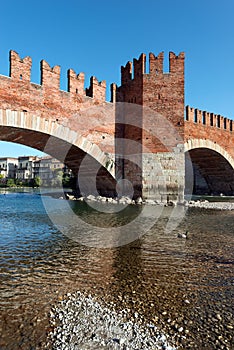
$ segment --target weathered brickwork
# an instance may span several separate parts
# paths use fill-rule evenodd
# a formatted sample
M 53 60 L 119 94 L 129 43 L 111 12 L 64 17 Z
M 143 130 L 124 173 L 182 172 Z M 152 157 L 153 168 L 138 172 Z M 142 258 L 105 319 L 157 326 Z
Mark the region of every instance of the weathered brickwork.
M 128 111 L 123 119 L 115 122 L 122 124 L 122 135 L 127 139 L 137 141 L 139 144 L 134 147 L 132 151 L 141 154 L 143 158 L 138 162 L 142 165 L 137 169 L 132 169 L 132 163 L 127 161 L 122 164 L 124 173 L 134 185 L 138 183 L 138 179 L 141 174 L 142 178 L 141 189 L 145 197 L 163 199 L 167 197 L 174 200 L 179 194 L 180 200 L 183 196 L 184 182 L 184 156 L 183 147 L 177 147 L 184 144 L 184 52 L 177 56 L 170 51 L 169 58 L 169 72 L 165 73 L 163 68 L 164 58 L 162 52 L 156 57 L 152 52 L 149 56 L 149 72 L 146 72 L 146 55 L 142 54 L 138 60 L 136 58 L 133 62 L 128 62 L 125 67 L 121 67 L 121 87 L 114 86 L 112 95 L 116 102 L 123 102 L 142 105 L 142 109 L 135 111 L 135 115 Z M 160 177 L 155 169 L 160 167 Z M 167 161 L 169 154 L 170 162 Z M 129 153 L 128 148 L 125 152 Z
M 233 124 L 233 120 L 206 111 L 202 111 L 198 109 L 191 108 L 190 106 L 186 106 L 185 129 L 185 143 L 190 139 L 198 139 L 211 140 L 219 145 L 224 149 L 234 158 L 234 141 Z
M 218 194 L 222 193 L 228 195 L 234 195 L 234 147 L 233 120 L 208 112 L 186 106 L 185 125 L 185 143 L 187 150 L 189 150 L 190 157 L 194 166 L 194 186 L 197 193 Z
M 45 118 L 54 120 L 63 125 L 67 125 L 76 130 L 84 120 L 76 121 L 83 110 L 92 108 L 93 106 L 98 107 L 106 106 L 105 96 L 106 92 L 106 83 L 103 81 L 99 83 L 95 77 L 91 77 L 90 82 L 90 87 L 84 90 L 84 73 L 77 74 L 72 70 L 68 70 L 68 92 L 60 91 L 60 67 L 58 66 L 51 68 L 47 62 L 43 60 L 41 62 L 41 85 L 31 83 L 31 68 L 32 62 L 30 57 L 21 59 L 15 51 L 10 51 L 10 77 L 0 76 L 0 105 L 2 109 L 8 109 L 27 112 Z M 114 124 L 105 126 L 101 124 L 101 116 L 100 121 L 101 130 L 99 131 L 99 145 L 102 141 L 102 132 L 105 133 L 105 137 L 109 136 L 110 152 L 114 152 L 114 145 L 113 141 L 114 129 Z M 87 131 L 92 142 L 92 121 L 89 122 L 89 113 L 86 113 L 86 125 L 90 124 L 91 128 Z M 81 126 L 81 132 L 84 130 Z M 99 110 L 97 107 L 97 114 Z
M 31 71 L 32 61 L 30 57 L 20 58 L 16 52 L 10 51 L 10 77 L 0 76 L 0 117 L 1 121 L 0 128 L 1 140 L 5 140 L 24 144 L 42 151 L 47 147 L 47 152 L 61 160 L 63 160 L 76 174 L 85 156 L 89 167 L 89 171 L 98 169 L 97 165 L 107 169 L 107 173 L 100 168 L 98 183 L 102 176 L 105 183 L 96 186 L 100 189 L 105 187 L 110 190 L 115 184 L 112 177 L 113 173 L 114 135 L 115 129 L 112 104 L 106 102 L 106 81 L 98 82 L 95 77 L 91 77 L 89 89 L 84 89 L 84 73 L 76 74 L 73 69 L 68 71 L 68 91 L 60 91 L 60 66 L 52 67 L 43 59 L 40 66 L 41 72 L 41 85 L 31 83 Z M 106 120 L 104 111 L 110 111 L 111 106 L 112 123 Z M 50 136 L 54 136 L 58 141 L 52 146 L 47 145 Z M 67 155 L 60 151 L 67 150 Z M 92 165 L 89 155 L 93 161 Z
M 165 73 L 163 70 L 163 53 L 161 53 L 156 57 L 152 52 L 149 56 L 149 73 L 146 72 L 146 55 L 142 54 L 138 60 L 135 59 L 133 63 L 128 62 L 126 66 L 121 68 L 122 75 L 121 86 L 117 88 L 116 101 L 134 103 L 147 107 L 161 115 L 163 124 L 163 118 L 165 118 L 171 122 L 183 140 L 184 131 L 183 127 L 184 123 L 184 52 L 177 56 L 170 51 L 169 58 L 169 73 Z M 143 136 L 143 142 L 151 152 L 155 153 L 159 151 L 158 145 L 150 144 L 150 140 Z M 152 129 L 157 128 L 159 125 L 152 125 Z M 161 151 L 165 151 L 163 144 Z
M 184 53 L 176 54 L 169 52 L 169 72 L 164 71 L 164 56 L 161 52 L 157 57 L 151 52 L 148 59 L 145 54 L 121 67 L 121 85 L 111 84 L 111 102 L 106 102 L 106 81 L 99 82 L 95 77 L 91 77 L 89 87 L 85 89 L 85 76 L 83 72 L 78 74 L 70 68 L 67 75 L 68 83 L 67 91 L 60 90 L 60 66 L 51 67 L 46 61 L 41 60 L 41 84 L 31 83 L 31 73 L 32 61 L 30 57 L 21 58 L 16 52 L 10 51 L 10 77 L 0 76 L 0 139 L 24 144 L 42 150 L 46 147 L 49 154 L 60 159 L 76 172 L 80 171 L 86 179 L 87 188 L 95 179 L 99 192 L 115 193 L 116 182 L 122 178 L 128 179 L 132 185 L 136 196 L 141 195 L 145 198 L 151 198 L 161 200 L 183 200 L 185 181 L 185 150 L 187 159 L 192 159 L 195 176 L 188 181 L 196 183 L 196 191 L 201 191 L 234 194 L 234 148 L 233 121 L 222 116 L 184 106 Z M 52 136 L 56 142 L 47 145 Z M 61 153 L 61 148 L 68 151 Z

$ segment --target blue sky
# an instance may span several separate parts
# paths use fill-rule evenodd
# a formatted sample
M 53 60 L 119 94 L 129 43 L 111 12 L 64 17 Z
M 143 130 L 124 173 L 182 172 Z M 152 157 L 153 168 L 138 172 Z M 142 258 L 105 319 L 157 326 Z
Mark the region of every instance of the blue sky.
M 182 51 L 186 53 L 185 72 L 185 103 L 194 107 L 216 113 L 234 119 L 233 87 L 234 75 L 234 27 L 233 22 L 234 0 L 213 1 L 209 0 L 143 0 L 121 0 L 117 1 L 105 0 L 94 1 L 64 0 L 11 0 L 0 3 L 1 20 L 0 25 L 0 74 L 9 75 L 9 53 L 11 49 L 17 51 L 21 57 L 31 56 L 33 61 L 32 74 L 32 81 L 36 83 L 40 82 L 40 60 L 44 59 L 52 66 L 61 65 L 61 89 L 66 90 L 66 73 L 69 68 L 73 68 L 77 73 L 82 71 L 86 73 L 86 85 L 88 85 L 90 76 L 94 75 L 100 80 L 106 80 L 108 86 L 113 82 L 120 83 L 120 66 L 138 56 L 143 52 L 147 54 L 151 52 L 157 54 L 163 50 L 166 57 L 169 51 L 173 51 L 177 54 Z M 26 154 L 38 154 L 38 151 L 20 147 L 9 143 L 0 142 L 0 156 L 14 156 Z

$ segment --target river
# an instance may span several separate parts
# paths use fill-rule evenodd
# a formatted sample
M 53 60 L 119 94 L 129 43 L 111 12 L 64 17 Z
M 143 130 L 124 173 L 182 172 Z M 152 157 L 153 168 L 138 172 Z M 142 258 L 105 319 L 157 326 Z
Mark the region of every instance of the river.
M 127 244 L 108 248 L 85 245 L 64 235 L 51 220 L 46 211 L 41 196 L 35 191 L 20 193 L 5 193 L 0 194 L 0 335 L 0 350 L 45 349 L 48 342 L 47 335 L 51 329 L 48 315 L 51 307 L 63 298 L 65 294 L 77 291 L 86 292 L 107 303 L 114 301 L 117 309 L 128 308 L 130 314 L 136 312 L 144 316 L 146 321 L 154 322 L 161 329 L 174 338 L 178 349 L 224 349 L 229 350 L 233 349 L 234 251 L 234 231 L 233 227 L 234 211 L 207 210 L 196 208 L 188 208 L 180 224 L 171 230 L 164 230 L 174 209 L 170 207 L 163 208 L 160 215 L 151 228 L 137 239 Z M 72 210 L 84 220 L 97 223 L 101 226 L 108 226 L 109 222 L 106 217 L 90 209 L 86 203 L 71 202 Z M 137 217 L 140 211 L 139 206 L 132 206 L 120 212 L 111 214 L 111 225 L 119 225 L 124 223 L 127 217 Z M 62 200 L 46 197 L 52 207 L 56 207 Z M 177 237 L 178 233 L 189 231 L 189 239 L 181 239 Z

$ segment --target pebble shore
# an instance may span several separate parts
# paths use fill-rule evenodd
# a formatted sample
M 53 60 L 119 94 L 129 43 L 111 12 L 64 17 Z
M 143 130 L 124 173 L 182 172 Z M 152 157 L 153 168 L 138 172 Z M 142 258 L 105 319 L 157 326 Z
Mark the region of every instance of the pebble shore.
M 234 210 L 234 203 L 230 202 L 210 202 L 206 200 L 202 201 L 200 200 L 196 200 L 198 201 L 193 201 L 185 202 L 185 204 L 184 205 L 188 207 L 194 207 L 208 209 L 225 210 Z
M 92 202 L 97 202 L 117 204 L 130 205 L 128 204 L 135 205 L 150 205 L 171 206 L 182 205 L 186 207 L 194 207 L 207 209 L 228 210 L 234 210 L 234 202 L 223 201 L 211 202 L 207 200 L 193 200 L 185 201 L 181 203 L 173 202 L 174 201 L 165 202 L 149 199 L 144 200 L 140 197 L 134 200 L 126 196 L 119 198 L 111 198 L 99 196 L 96 197 L 92 195 L 88 195 L 87 197 L 75 197 L 74 195 L 66 193 L 65 198 L 69 200 L 83 201 Z
M 117 312 L 114 309 L 114 304 L 106 305 L 103 301 L 101 305 L 90 295 L 85 295 L 78 291 L 73 294 L 68 293 L 65 299 L 61 301 L 58 305 L 51 309 L 50 316 L 51 325 L 55 328 L 50 334 L 52 341 L 52 349 L 57 350 L 75 350 L 102 349 L 113 350 L 117 349 L 126 350 L 142 349 L 147 350 L 176 350 L 176 347 L 170 344 L 172 338 L 160 332 L 155 324 L 144 324 L 143 318 L 135 311 L 134 318 L 128 316 L 128 310 L 124 310 Z

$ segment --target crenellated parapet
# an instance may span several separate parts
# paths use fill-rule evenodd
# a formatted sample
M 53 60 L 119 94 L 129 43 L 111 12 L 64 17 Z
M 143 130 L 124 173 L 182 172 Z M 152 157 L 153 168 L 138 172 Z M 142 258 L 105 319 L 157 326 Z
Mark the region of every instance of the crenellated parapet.
M 93 75 L 90 80 L 90 84 L 89 88 L 85 89 L 84 87 L 85 81 L 85 76 L 83 72 L 76 74 L 73 69 L 69 69 L 67 73 L 68 85 L 68 92 L 73 95 L 78 95 L 81 97 L 87 96 L 100 101 L 101 102 L 106 102 L 106 82 L 104 81 L 99 82 Z M 14 51 L 10 51 L 10 77 L 12 80 L 17 82 L 22 81 L 22 83 L 31 83 L 31 76 L 32 60 L 30 57 L 20 58 L 19 54 Z M 51 67 L 44 59 L 40 63 L 40 81 L 41 89 L 49 94 L 50 93 L 55 94 L 60 92 L 60 66 L 56 65 L 57 66 Z
M 134 58 L 133 62 L 134 70 L 134 78 L 136 79 L 146 73 L 146 56 L 145 54 L 141 54 L 138 60 Z
M 74 70 L 70 69 L 68 71 L 68 92 L 75 94 L 79 94 L 83 96 L 85 94 L 84 85 L 85 76 L 83 72 L 79 73 L 81 74 L 76 74 Z
M 94 98 L 94 97 L 98 99 L 99 101 L 103 101 L 104 102 L 106 98 L 106 81 L 102 81 L 100 82 L 95 78 L 97 77 L 92 76 L 90 79 L 90 84 L 89 88 L 86 89 L 86 96 L 88 96 Z
M 152 53 L 149 54 L 149 70 L 150 74 L 163 74 L 163 69 L 164 57 L 164 53 L 162 52 L 157 56 L 156 56 Z
M 188 106 L 186 106 L 185 113 L 185 121 L 194 124 L 194 125 L 198 125 L 206 127 L 211 127 L 229 131 L 232 132 L 233 130 L 233 120 L 215 113 L 201 110 Z
M 44 60 L 42 60 L 41 63 L 41 83 L 42 87 L 47 88 L 52 88 L 56 90 L 60 90 L 60 66 L 54 66 L 53 68 Z
M 10 76 L 12 79 L 21 80 L 25 82 L 30 82 L 31 80 L 31 71 L 32 61 L 30 57 L 28 57 L 28 56 L 23 59 L 20 58 L 18 54 L 14 51 L 11 50 L 10 53 Z
M 160 113 L 182 130 L 184 122 L 184 62 L 185 56 L 183 52 L 177 55 L 173 52 L 169 52 L 169 72 L 164 72 L 165 53 L 161 52 L 157 55 L 150 53 L 148 58 L 143 52 L 138 59 L 134 58 L 132 62 L 128 61 L 126 65 L 121 67 L 121 84 L 119 87 L 115 84 L 111 84 L 111 102 L 121 102 L 134 103 L 149 107 Z M 68 84 L 68 94 L 64 94 L 60 89 L 60 66 L 51 67 L 45 60 L 41 61 L 40 66 L 41 74 L 40 85 L 31 83 L 31 77 L 32 59 L 29 57 L 21 58 L 18 53 L 12 50 L 10 53 L 10 80 L 6 81 L 6 77 L 0 76 L 0 88 L 4 91 L 9 91 L 9 95 L 14 93 L 19 90 L 23 101 L 22 105 L 27 110 L 25 102 L 30 94 L 35 92 L 34 100 L 42 99 L 41 103 L 45 103 L 51 109 L 55 102 L 59 105 L 59 99 L 63 105 L 65 99 L 72 99 L 73 103 L 82 103 L 87 96 L 101 103 L 106 102 L 106 81 L 100 81 L 94 76 L 91 77 L 89 87 L 85 89 L 85 74 L 82 72 L 78 74 L 72 69 L 69 69 L 67 74 Z M 187 106 L 186 111 L 185 121 L 198 125 L 202 125 L 212 127 L 229 131 L 233 131 L 233 120 L 214 113 L 204 111 Z M 147 72 L 147 59 L 149 60 Z M 37 90 L 38 96 L 35 95 Z
M 178 55 L 172 52 L 169 53 L 169 72 L 164 72 L 164 53 L 162 52 L 157 56 L 152 53 L 150 53 L 148 58 L 143 52 L 138 59 L 133 59 L 133 63 L 129 61 L 126 65 L 121 67 L 121 84 L 118 88 L 115 84 L 112 87 L 112 102 L 126 102 L 141 105 L 150 108 L 171 122 L 178 131 L 182 139 L 183 137 L 184 113 L 184 62 L 185 56 L 183 52 Z M 149 60 L 147 65 L 147 59 Z
M 149 72 L 146 71 L 147 56 L 143 52 L 138 59 L 134 58 L 133 63 L 130 61 L 124 66 L 121 67 L 121 86 L 129 83 L 133 80 L 143 79 L 143 75 L 148 75 L 152 77 L 165 74 L 164 71 L 164 53 L 162 52 L 156 56 L 152 53 L 149 54 Z M 169 74 L 174 75 L 174 74 L 178 75 L 179 74 L 183 76 L 184 72 L 184 62 L 185 56 L 183 52 L 178 55 L 170 51 L 169 56 Z
M 170 51 L 169 57 L 170 71 L 166 75 L 163 70 L 164 55 L 162 51 L 157 57 L 151 52 L 149 56 L 149 72 L 146 73 L 147 57 L 143 52 L 138 59 L 134 58 L 133 63 L 129 61 L 126 65 L 121 67 L 121 87 L 126 85 L 130 86 L 134 82 L 139 86 L 146 77 L 152 81 L 152 79 L 165 77 L 168 85 L 168 74 L 173 79 L 174 76 L 183 75 L 184 69 L 184 54 L 182 53 L 177 56 Z M 83 72 L 77 74 L 73 69 L 69 69 L 67 74 L 68 84 L 67 92 L 71 93 L 74 97 L 78 95 L 82 98 L 86 96 L 99 100 L 103 103 L 106 99 L 106 81 L 99 81 L 93 76 L 91 77 L 89 87 L 85 89 L 85 76 Z M 32 59 L 29 57 L 21 58 L 16 51 L 10 51 L 10 78 L 15 81 L 21 81 L 24 83 L 31 83 L 31 75 Z M 44 59 L 40 63 L 40 84 L 41 88 L 49 93 L 55 94 L 60 91 L 60 66 L 57 65 L 52 68 Z M 111 88 L 112 98 L 112 102 L 124 100 L 120 98 L 120 90 L 116 85 L 113 92 L 113 85 Z M 126 102 L 131 102 L 142 103 L 140 96 L 129 97 Z
M 129 61 L 125 66 L 121 66 L 121 85 L 123 85 L 127 83 L 132 80 L 132 62 Z
M 170 74 L 179 74 L 183 75 L 184 73 L 184 62 L 185 56 L 184 52 L 182 52 L 178 55 L 175 55 L 175 53 L 171 52 L 169 54 L 169 70 Z

